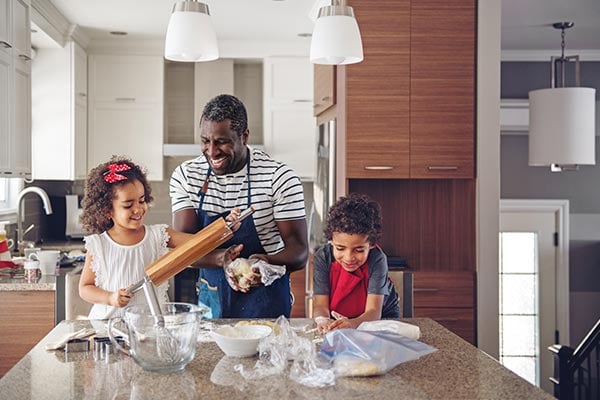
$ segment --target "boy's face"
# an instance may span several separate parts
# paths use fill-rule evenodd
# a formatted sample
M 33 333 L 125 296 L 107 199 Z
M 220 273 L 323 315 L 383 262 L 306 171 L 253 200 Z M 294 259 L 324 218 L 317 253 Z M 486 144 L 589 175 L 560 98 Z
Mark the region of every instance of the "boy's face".
M 333 232 L 331 242 L 333 249 L 333 253 L 335 260 L 339 262 L 344 269 L 349 272 L 352 272 L 356 270 L 366 263 L 370 249 L 373 247 L 369 242 L 368 235 L 343 233 L 339 232 Z

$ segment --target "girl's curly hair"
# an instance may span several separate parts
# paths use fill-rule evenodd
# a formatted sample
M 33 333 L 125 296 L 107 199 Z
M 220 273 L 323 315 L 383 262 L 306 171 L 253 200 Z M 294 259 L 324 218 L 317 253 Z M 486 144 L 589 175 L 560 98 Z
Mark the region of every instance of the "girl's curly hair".
M 328 213 L 326 225 L 324 232 L 327 240 L 331 240 L 334 232 L 350 234 L 356 234 L 367 235 L 370 244 L 373 245 L 379 241 L 381 234 L 382 227 L 381 208 L 379 204 L 366 195 L 358 193 L 350 193 L 345 197 L 341 197 L 330 209 Z
M 111 228 L 114 224 L 112 220 L 109 216 L 112 210 L 112 202 L 115 198 L 115 189 L 123 185 L 137 180 L 143 185 L 146 203 L 151 203 L 153 199 L 151 195 L 151 188 L 147 180 L 146 171 L 126 157 L 113 155 L 109 161 L 99 165 L 91 170 L 88 175 L 85 186 L 85 192 L 82 203 L 83 207 L 83 211 L 80 220 L 83 226 L 88 233 L 101 233 Z M 128 178 L 110 183 L 105 180 L 105 176 L 109 173 L 109 164 L 124 164 L 130 167 L 130 169 L 117 173 Z

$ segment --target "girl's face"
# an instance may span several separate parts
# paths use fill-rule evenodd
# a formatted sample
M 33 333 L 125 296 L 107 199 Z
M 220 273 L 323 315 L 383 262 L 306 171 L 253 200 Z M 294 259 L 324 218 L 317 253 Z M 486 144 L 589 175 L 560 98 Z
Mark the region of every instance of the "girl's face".
M 338 261 L 345 270 L 352 273 L 366 263 L 370 249 L 374 246 L 369 244 L 368 235 L 343 233 L 339 232 L 333 232 L 331 242 L 333 249 L 333 255 L 336 261 Z
M 115 188 L 115 197 L 112 202 L 112 209 L 110 216 L 114 223 L 114 227 L 131 230 L 136 230 L 142 228 L 144 216 L 148 209 L 148 205 L 145 198 L 145 192 L 142 183 L 137 180 L 133 180 Z

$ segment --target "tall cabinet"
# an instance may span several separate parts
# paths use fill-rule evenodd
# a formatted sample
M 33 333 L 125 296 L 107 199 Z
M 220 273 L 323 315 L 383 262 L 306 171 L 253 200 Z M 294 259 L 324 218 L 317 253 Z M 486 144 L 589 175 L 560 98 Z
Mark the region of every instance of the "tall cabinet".
M 30 4 L 29 0 L 0 0 L 0 148 L 0 176 L 12 177 L 16 176 L 29 177 L 31 173 L 31 85 L 30 22 L 29 15 Z
M 364 62 L 336 68 L 336 104 L 317 116 L 319 121 L 333 118 L 337 120 L 338 159 L 344 173 L 343 188 L 337 193 L 354 192 L 366 193 L 381 204 L 384 221 L 381 245 L 387 256 L 404 257 L 414 273 L 414 316 L 431 317 L 474 344 L 476 339 L 475 236 L 475 65 L 475 0 L 350 0 L 359 24 L 363 42 Z M 315 98 L 315 109 L 320 108 Z
M 33 143 L 32 150 L 33 178 L 49 180 L 81 180 L 86 178 L 87 172 L 87 53 L 77 42 L 70 41 L 62 48 L 39 49 L 32 67 L 32 90 L 37 100 L 32 106 L 32 133 Z

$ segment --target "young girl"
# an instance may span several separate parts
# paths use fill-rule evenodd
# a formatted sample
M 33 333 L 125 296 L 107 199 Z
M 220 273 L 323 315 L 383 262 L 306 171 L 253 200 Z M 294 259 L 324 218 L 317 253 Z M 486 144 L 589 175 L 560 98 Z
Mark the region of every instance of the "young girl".
M 144 225 L 143 220 L 148 210 L 148 204 L 153 200 L 145 172 L 137 165 L 126 158 L 113 156 L 111 160 L 98 166 L 89 172 L 86 184 L 81 221 L 85 229 L 93 234 L 85 237 L 86 257 L 79 285 L 79 293 L 82 299 L 94 304 L 89 315 L 89 319 L 105 319 L 115 307 L 121 308 L 129 304 L 147 304 L 144 294 L 139 292 L 132 296 L 125 289 L 143 279 L 145 267 L 167 252 L 167 247 L 174 247 L 188 239 L 193 235 L 175 231 L 165 225 Z M 168 283 L 156 288 L 159 302 L 166 302 Z
M 340 198 L 329 210 L 325 230 L 325 236 L 330 242 L 318 249 L 314 257 L 314 309 L 315 321 L 321 333 L 342 328 L 355 328 L 364 321 L 370 321 L 382 318 L 400 318 L 398 296 L 388 275 L 387 258 L 383 251 L 376 244 L 381 234 L 381 217 L 380 206 L 365 195 L 352 193 L 345 197 Z

